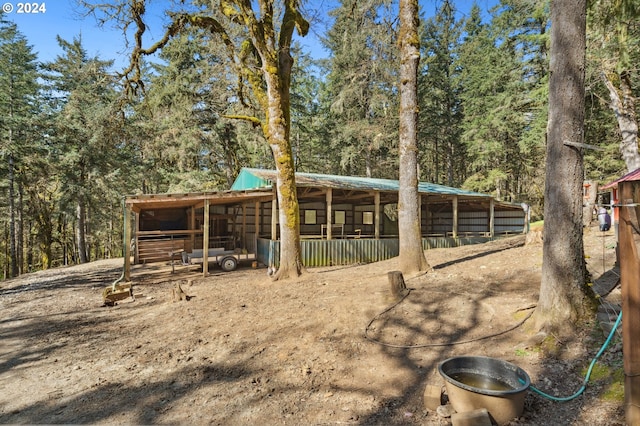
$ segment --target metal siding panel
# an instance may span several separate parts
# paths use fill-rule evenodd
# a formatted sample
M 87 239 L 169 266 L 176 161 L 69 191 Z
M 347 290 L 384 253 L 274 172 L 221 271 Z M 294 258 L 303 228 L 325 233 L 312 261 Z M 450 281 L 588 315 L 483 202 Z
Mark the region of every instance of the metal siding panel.
M 369 239 L 356 239 L 346 240 L 305 240 L 301 241 L 301 248 L 303 264 L 308 267 L 314 267 L 338 265 L 346 265 L 358 263 L 370 263 L 385 260 L 399 255 L 399 239 L 383 239 L 379 240 Z M 425 250 L 435 248 L 449 248 L 472 244 L 478 244 L 493 240 L 489 237 L 471 237 L 463 238 L 441 237 L 422 238 L 422 245 Z M 279 263 L 279 241 L 273 241 L 259 238 L 257 252 L 258 260 L 264 264 L 269 265 L 269 251 L 273 252 L 273 265 L 277 267 Z
M 511 210 L 507 211 L 495 211 L 494 216 L 504 218 L 509 217 L 513 218 L 516 217 L 523 218 L 524 216 L 524 211 L 522 210 Z
M 271 265 L 277 267 L 279 266 L 279 247 L 280 249 L 279 241 L 274 241 L 266 239 L 257 239 L 257 245 L 256 254 L 257 260 L 265 265 L 269 266 Z

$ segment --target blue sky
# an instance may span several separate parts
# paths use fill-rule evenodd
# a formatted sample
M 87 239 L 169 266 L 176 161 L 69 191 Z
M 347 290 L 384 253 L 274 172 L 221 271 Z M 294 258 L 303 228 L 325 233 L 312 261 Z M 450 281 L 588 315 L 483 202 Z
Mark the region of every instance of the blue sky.
M 34 48 L 40 61 L 52 61 L 62 52 L 56 41 L 56 35 L 60 35 L 63 39 L 70 41 L 81 34 L 83 44 L 89 55 L 105 60 L 112 59 L 116 61 L 116 66 L 126 64 L 128 60 L 127 50 L 121 32 L 112 28 L 99 28 L 94 17 L 83 17 L 75 4 L 75 0 L 53 0 L 36 2 L 40 5 L 44 5 L 44 12 L 34 13 L 18 13 L 21 2 L 13 0 L 0 0 L 5 11 L 12 9 L 10 13 L 5 14 L 5 19 L 16 23 L 20 31 Z M 163 4 L 170 3 L 163 1 L 152 1 L 147 11 L 149 18 L 149 34 L 156 39 L 163 35 Z M 318 57 L 326 55 L 315 39 L 314 34 L 324 30 L 312 25 L 312 32 L 302 40 L 303 47 L 311 49 L 313 56 Z M 325 14 L 337 4 L 336 0 L 311 0 L 306 7 Z M 435 12 L 437 0 L 420 0 L 425 15 L 430 16 Z M 464 13 L 470 9 L 472 0 L 454 0 L 457 9 Z M 476 0 L 485 13 L 498 0 Z M 22 4 L 33 4 L 34 2 L 22 2 Z

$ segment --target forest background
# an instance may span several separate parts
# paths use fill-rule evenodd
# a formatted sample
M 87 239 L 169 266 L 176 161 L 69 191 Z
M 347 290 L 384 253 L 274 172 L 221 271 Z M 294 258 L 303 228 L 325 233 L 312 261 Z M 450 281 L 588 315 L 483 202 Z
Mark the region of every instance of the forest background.
M 40 269 L 122 255 L 122 196 L 128 194 L 227 190 L 243 166 L 274 168 L 272 154 L 259 127 L 226 117 L 237 114 L 242 107 L 234 76 L 227 66 L 222 44 L 210 33 L 195 29 L 176 37 L 145 65 L 145 90 L 136 93 L 126 90 L 112 59 L 89 55 L 79 35 L 71 40 L 57 39 L 62 53 L 48 62 L 41 62 L 19 27 L 2 16 L 0 27 L 0 155 L 1 221 L 0 260 L 5 278 Z M 456 2 L 444 0 L 433 17 L 421 20 L 421 63 L 419 73 L 419 180 L 492 194 L 501 200 L 531 204 L 534 219 L 542 217 L 549 72 L 549 1 L 502 0 L 486 14 L 475 4 L 465 16 L 456 12 Z M 331 22 L 326 33 L 316 34 L 329 55 L 316 60 L 300 45 L 296 45 L 291 96 L 291 141 L 297 171 L 398 179 L 398 18 L 396 2 L 379 0 L 341 0 L 329 14 Z M 624 173 L 627 168 L 620 152 L 621 141 L 629 128 L 621 127 L 620 115 L 631 118 L 637 132 L 635 101 L 639 89 L 638 70 L 624 64 L 640 63 L 640 27 L 635 20 L 614 19 L 605 1 L 590 4 L 587 35 L 585 142 L 603 149 L 585 151 L 585 178 L 604 183 Z M 302 14 L 314 15 L 313 7 L 307 5 Z M 612 37 L 622 24 L 624 37 Z M 194 0 L 189 7 L 206 7 Z

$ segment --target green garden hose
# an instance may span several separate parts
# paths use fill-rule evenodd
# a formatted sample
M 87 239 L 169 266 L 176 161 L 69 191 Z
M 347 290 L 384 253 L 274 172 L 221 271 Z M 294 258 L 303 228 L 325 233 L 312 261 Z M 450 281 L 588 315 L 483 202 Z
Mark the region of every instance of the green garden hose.
M 581 387 L 577 392 L 570 396 L 566 397 L 558 397 L 547 394 L 531 385 L 530 389 L 534 392 L 544 397 L 553 401 L 564 402 L 572 400 L 581 395 L 585 390 L 587 385 L 593 368 L 598 359 L 604 352 L 607 347 L 610 343 L 622 319 L 622 312 L 620 312 L 617 319 L 612 328 L 612 329 L 604 343 L 592 361 L 588 369 Z

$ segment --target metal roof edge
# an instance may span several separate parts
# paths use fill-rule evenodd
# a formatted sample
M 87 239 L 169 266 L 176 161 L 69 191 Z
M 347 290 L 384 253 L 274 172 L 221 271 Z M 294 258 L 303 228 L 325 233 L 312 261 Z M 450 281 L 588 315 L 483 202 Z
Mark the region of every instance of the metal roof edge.
M 640 168 L 639 168 L 627 173 L 619 178 L 599 188 L 601 190 L 614 188 L 617 187 L 618 183 L 628 181 L 636 181 L 640 180 Z
M 399 190 L 399 181 L 390 179 L 348 176 L 302 172 L 295 172 L 296 179 L 301 178 L 300 186 L 306 186 L 310 183 L 305 183 L 304 179 L 314 180 L 318 184 L 322 183 L 330 187 L 341 187 L 340 183 L 350 184 L 349 188 L 354 189 L 354 186 L 363 189 L 390 191 L 394 192 Z M 468 196 L 472 197 L 493 198 L 491 195 L 447 186 L 428 182 L 418 182 L 418 192 L 424 193 Z M 240 174 L 247 173 L 271 181 L 275 181 L 276 177 L 276 170 L 268 169 L 246 168 L 242 168 Z

